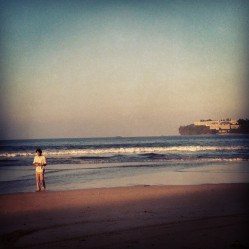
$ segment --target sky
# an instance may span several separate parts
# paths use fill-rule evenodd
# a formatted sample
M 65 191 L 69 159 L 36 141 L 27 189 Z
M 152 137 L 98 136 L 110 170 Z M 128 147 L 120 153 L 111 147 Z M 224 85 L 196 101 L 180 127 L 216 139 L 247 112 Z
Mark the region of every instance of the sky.
M 110 0 L 72 1 L 0 0 L 0 7 L 0 71 L 1 75 L 0 94 L 0 139 L 18 139 L 88 137 L 178 135 L 178 126 L 190 124 L 201 119 L 242 118 L 249 118 L 248 101 L 248 48 L 249 2 L 245 0 L 229 1 L 204 1 L 196 0 L 176 1 Z

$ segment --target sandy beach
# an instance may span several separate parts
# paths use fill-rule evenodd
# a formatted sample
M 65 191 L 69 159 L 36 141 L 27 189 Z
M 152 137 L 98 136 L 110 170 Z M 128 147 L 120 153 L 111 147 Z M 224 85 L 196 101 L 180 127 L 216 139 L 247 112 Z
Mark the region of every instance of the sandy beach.
M 0 195 L 1 248 L 115 248 L 211 248 L 249 248 L 249 240 L 247 233 L 249 227 L 248 194 L 249 184 L 211 184 L 209 185 L 181 186 L 140 186 L 120 188 L 107 188 L 97 189 L 33 193 L 21 193 L 4 195 Z

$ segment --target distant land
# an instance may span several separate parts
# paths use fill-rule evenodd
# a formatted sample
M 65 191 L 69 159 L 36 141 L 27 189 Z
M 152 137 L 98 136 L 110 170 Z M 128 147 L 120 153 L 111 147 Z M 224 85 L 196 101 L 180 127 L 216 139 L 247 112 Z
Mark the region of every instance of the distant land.
M 225 119 L 217 120 L 207 119 L 209 120 L 201 120 L 192 124 L 184 126 L 180 126 L 179 129 L 179 133 L 182 135 L 198 135 L 219 134 L 249 134 L 249 120 L 247 119 L 243 119 L 233 120 L 229 118 Z

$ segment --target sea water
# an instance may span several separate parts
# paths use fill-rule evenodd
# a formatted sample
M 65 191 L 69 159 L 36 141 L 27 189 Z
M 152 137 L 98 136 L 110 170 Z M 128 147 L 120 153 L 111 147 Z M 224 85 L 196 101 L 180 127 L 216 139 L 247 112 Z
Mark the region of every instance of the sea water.
M 47 159 L 47 164 L 45 173 L 47 188 L 51 191 L 90 188 L 141 185 L 178 185 L 233 182 L 249 182 L 249 135 L 214 135 L 212 136 L 172 136 L 150 137 L 141 137 L 83 138 L 47 139 L 0 141 L 0 193 L 28 192 L 35 190 L 35 169 L 32 164 L 36 148 L 41 148 Z

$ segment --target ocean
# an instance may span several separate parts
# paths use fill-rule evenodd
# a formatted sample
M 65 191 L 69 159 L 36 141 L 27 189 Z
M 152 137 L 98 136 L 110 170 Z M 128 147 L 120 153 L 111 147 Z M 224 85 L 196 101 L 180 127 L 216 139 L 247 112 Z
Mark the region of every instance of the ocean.
M 179 185 L 232 182 L 249 182 L 249 135 L 214 135 L 212 136 L 177 136 L 141 137 L 81 138 L 46 139 L 22 140 L 8 140 L 0 141 L 0 194 L 20 192 L 31 192 L 35 190 L 35 170 L 32 164 L 36 148 L 41 148 L 47 159 L 46 173 L 45 174 L 48 191 L 106 187 L 116 187 L 138 185 Z

